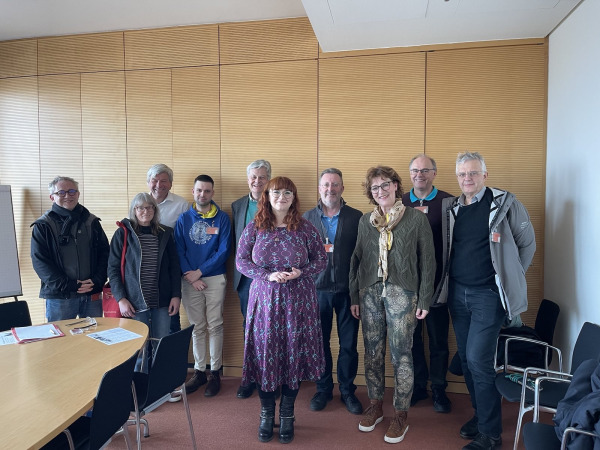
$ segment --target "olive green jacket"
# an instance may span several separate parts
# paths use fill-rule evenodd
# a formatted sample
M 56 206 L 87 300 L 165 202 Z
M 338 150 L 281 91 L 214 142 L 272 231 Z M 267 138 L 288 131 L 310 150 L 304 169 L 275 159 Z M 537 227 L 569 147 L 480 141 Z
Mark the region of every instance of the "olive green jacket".
M 393 244 L 388 253 L 388 275 L 387 282 L 417 294 L 418 300 L 417 308 L 424 310 L 429 310 L 433 292 L 436 267 L 434 246 L 431 228 L 425 214 L 415 209 L 407 207 L 402 218 L 393 230 Z M 379 233 L 375 227 L 371 225 L 369 221 L 371 212 L 362 216 L 359 223 L 357 243 L 351 259 L 350 270 L 350 297 L 353 305 L 359 305 L 359 291 L 383 280 L 378 274 L 379 246 L 378 248 Z

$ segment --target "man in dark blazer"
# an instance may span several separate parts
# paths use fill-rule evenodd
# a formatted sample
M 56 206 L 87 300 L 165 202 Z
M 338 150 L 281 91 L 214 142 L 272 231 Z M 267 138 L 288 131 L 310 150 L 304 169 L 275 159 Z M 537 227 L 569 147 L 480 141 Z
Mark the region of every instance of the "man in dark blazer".
M 232 225 L 234 233 L 234 256 L 235 256 L 237 245 L 245 227 L 249 222 L 253 220 L 257 210 L 258 202 L 263 191 L 271 177 L 271 164 L 262 158 L 251 163 L 247 168 L 247 175 L 250 192 L 239 199 L 232 203 Z M 243 325 L 245 330 L 245 322 L 249 295 L 249 291 L 252 280 L 244 276 L 236 269 L 234 264 L 233 279 L 233 287 L 239 294 L 241 311 L 244 318 Z M 243 399 L 250 397 L 255 389 L 255 384 L 253 383 L 246 387 L 240 386 L 237 392 L 237 397 Z

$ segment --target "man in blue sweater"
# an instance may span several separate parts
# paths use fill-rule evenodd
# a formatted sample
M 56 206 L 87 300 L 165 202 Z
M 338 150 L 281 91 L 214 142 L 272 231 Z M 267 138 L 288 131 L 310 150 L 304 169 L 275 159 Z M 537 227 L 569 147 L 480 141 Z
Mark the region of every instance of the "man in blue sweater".
M 216 395 L 220 389 L 220 371 L 222 364 L 223 332 L 223 308 L 226 284 L 226 263 L 231 245 L 231 226 L 229 217 L 212 200 L 214 193 L 214 181 L 209 175 L 199 175 L 195 180 L 193 191 L 194 201 L 189 210 L 180 216 L 175 227 L 175 239 L 183 274 L 182 285 L 182 301 L 190 322 L 194 325 L 193 338 L 193 350 L 195 362 L 195 374 L 186 384 L 186 393 L 195 392 L 198 388 L 208 382 L 205 393 L 208 397 Z M 206 373 L 206 337 L 207 331 L 209 336 L 210 354 L 210 372 Z

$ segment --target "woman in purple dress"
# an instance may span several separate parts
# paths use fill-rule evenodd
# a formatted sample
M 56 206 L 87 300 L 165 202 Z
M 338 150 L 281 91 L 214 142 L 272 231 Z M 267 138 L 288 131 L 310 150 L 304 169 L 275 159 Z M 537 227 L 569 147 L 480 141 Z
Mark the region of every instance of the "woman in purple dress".
M 247 225 L 240 239 L 236 257 L 237 269 L 244 275 L 252 279 L 246 322 L 244 359 L 242 381 L 243 386 L 256 383 L 261 401 L 261 410 L 258 437 L 262 443 L 272 440 L 275 412 L 275 390 L 281 386 L 279 441 L 283 443 L 291 442 L 294 437 L 294 403 L 302 380 L 317 381 L 325 369 L 319 310 L 313 276 L 324 270 L 327 262 L 327 257 L 317 231 L 311 223 L 301 217 L 296 187 L 289 178 L 276 177 L 268 183 L 260 199 L 255 219 Z

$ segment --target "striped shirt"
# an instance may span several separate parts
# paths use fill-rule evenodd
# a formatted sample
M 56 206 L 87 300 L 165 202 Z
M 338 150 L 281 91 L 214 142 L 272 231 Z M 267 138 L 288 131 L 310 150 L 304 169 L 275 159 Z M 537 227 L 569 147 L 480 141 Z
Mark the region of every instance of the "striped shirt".
M 159 305 L 158 280 L 158 257 L 159 243 L 158 236 L 152 235 L 150 227 L 140 226 L 137 234 L 140 241 L 142 254 L 141 260 L 140 283 L 143 296 L 148 308 L 157 308 Z

